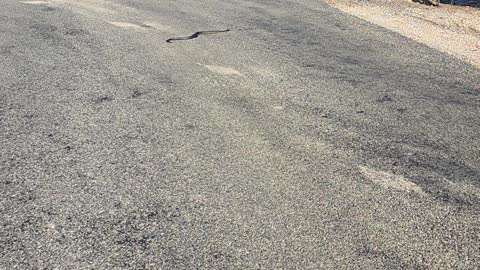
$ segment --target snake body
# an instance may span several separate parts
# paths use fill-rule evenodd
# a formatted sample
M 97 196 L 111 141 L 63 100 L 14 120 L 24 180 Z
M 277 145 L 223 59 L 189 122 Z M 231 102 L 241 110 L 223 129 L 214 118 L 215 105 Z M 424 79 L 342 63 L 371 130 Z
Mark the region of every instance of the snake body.
M 166 40 L 167 43 L 173 43 L 174 41 L 178 41 L 194 39 L 200 36 L 201 35 L 215 34 L 220 33 L 229 32 L 230 30 L 231 29 L 228 29 L 224 30 L 206 31 L 202 31 L 196 32 L 193 34 L 189 36 L 183 37 L 177 37 L 171 38 Z

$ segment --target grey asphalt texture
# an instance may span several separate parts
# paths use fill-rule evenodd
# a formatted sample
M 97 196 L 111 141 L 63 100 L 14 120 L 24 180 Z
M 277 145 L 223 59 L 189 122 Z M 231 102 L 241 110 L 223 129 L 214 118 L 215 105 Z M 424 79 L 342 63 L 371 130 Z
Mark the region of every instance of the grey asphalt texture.
M 28 2 L 1 0 L 0 5 L 0 269 L 480 269 L 480 70 L 452 57 L 334 9 L 317 0 L 207 0 L 203 1 L 183 0 L 96 0 Z M 200 36 L 196 39 L 166 43 L 168 38 L 188 36 L 198 31 L 226 30 L 231 32 Z

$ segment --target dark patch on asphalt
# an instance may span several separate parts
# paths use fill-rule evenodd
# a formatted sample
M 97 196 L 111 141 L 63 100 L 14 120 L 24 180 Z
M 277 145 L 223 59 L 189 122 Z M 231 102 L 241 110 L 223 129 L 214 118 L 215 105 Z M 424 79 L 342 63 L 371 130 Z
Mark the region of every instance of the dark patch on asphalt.
M 362 66 L 362 60 L 359 59 L 355 56 L 336 56 L 336 57 L 340 63 L 345 64 L 351 68 L 356 68 Z M 353 74 L 348 74 L 351 75 Z
M 260 112 L 259 108 L 262 106 L 256 101 L 246 97 L 237 97 L 235 98 L 229 98 L 227 102 L 226 103 L 237 111 L 247 115 L 252 115 L 257 116 Z
M 429 154 L 427 150 L 423 152 L 418 152 L 408 156 L 405 160 L 406 160 L 406 165 L 412 167 L 425 169 L 429 171 L 443 175 L 448 179 L 476 179 L 478 180 L 471 183 L 480 186 L 480 182 L 478 179 L 480 172 L 478 169 L 472 168 L 465 164 L 460 161 L 448 158 L 442 157 L 441 155 Z
M 458 105 L 460 106 L 465 105 L 465 102 L 452 97 L 448 97 L 444 100 L 449 104 L 454 105 Z
M 233 257 L 231 255 L 223 253 L 224 252 L 218 251 L 213 251 L 208 254 L 212 259 L 217 260 L 222 260 L 229 261 L 233 260 Z
M 93 100 L 93 101 L 95 104 L 99 104 L 112 101 L 113 99 L 112 97 L 106 96 L 102 96 L 104 97 L 100 97 Z
M 429 191 L 427 189 L 427 193 L 431 195 L 435 199 L 461 207 L 467 206 L 470 207 L 474 205 L 478 205 L 479 201 L 478 198 L 476 198 L 468 194 L 465 194 L 455 193 L 449 190 L 448 190 L 440 188 L 438 189 Z
M 136 25 L 137 25 L 144 28 L 149 29 L 155 29 L 155 27 L 153 27 L 153 26 L 142 23 L 136 23 Z
M 87 34 L 87 31 L 86 31 L 82 29 L 69 29 L 65 31 L 65 35 L 70 36 L 79 36 Z
M 50 24 L 44 24 L 38 23 L 30 26 L 31 29 L 34 30 L 35 34 L 39 35 L 41 38 L 46 39 L 55 39 L 56 37 L 55 33 L 58 29 L 58 27 Z
M 386 269 L 420 269 L 420 266 L 403 260 L 400 257 L 390 253 L 377 247 L 373 247 L 370 243 L 364 243 L 357 249 L 357 253 L 361 256 L 369 259 L 378 260 L 382 261 Z
M 195 125 L 191 124 L 185 124 L 185 128 L 188 130 L 192 130 L 195 129 Z
M 340 74 L 338 75 L 334 75 L 328 78 L 330 78 L 336 80 L 340 82 L 344 82 L 348 83 L 353 86 L 356 87 L 361 85 L 365 83 L 361 80 L 343 72 L 337 72 L 334 74 Z
M 131 95 L 131 98 L 137 98 L 143 95 L 144 93 L 145 92 L 140 92 L 142 91 L 136 89 L 136 91 L 135 89 Z
M 479 96 L 480 94 L 480 88 L 476 89 L 473 89 L 473 91 L 468 91 L 462 92 L 462 94 L 467 95 L 475 96 Z
M 149 249 L 150 244 L 156 236 L 153 234 L 145 235 L 141 235 L 138 237 L 133 237 L 128 234 L 124 233 L 116 237 L 115 241 L 114 239 L 115 244 L 120 245 L 125 245 L 138 247 L 140 249 L 144 251 Z
M 403 113 L 407 112 L 407 109 L 405 108 L 401 108 L 397 109 L 398 112 L 403 114 Z
M 38 24 L 40 23 L 31 25 L 31 28 L 40 32 L 53 32 L 59 29 L 58 28 L 58 27 L 53 25 L 47 24 Z
M 168 76 L 162 75 L 163 76 L 158 76 L 160 77 L 156 79 L 157 82 L 162 85 L 170 85 L 174 84 L 174 82 L 172 78 Z
M 348 29 L 343 25 L 339 23 L 335 23 L 334 25 L 339 29 L 344 31 Z
M 440 142 L 433 141 L 420 135 L 410 134 L 401 134 L 401 136 L 392 133 L 392 138 L 385 138 L 375 137 L 375 140 L 366 141 L 357 145 L 345 144 L 351 147 L 361 155 L 362 159 L 377 163 L 380 158 L 388 164 L 396 163 L 395 171 L 399 174 L 403 175 L 419 186 L 427 193 L 440 202 L 449 203 L 455 206 L 462 207 L 471 207 L 479 210 L 480 199 L 469 195 L 465 193 L 461 193 L 450 189 L 446 181 L 450 181 L 456 183 L 467 183 L 480 188 L 480 182 L 478 178 L 480 171 L 477 167 L 472 166 L 462 161 L 461 157 L 451 152 L 448 147 Z M 329 136 L 321 137 L 341 148 L 346 147 L 342 145 L 350 140 L 341 136 L 335 136 L 333 140 Z M 352 122 L 337 118 L 336 124 L 340 126 L 352 127 Z M 370 128 L 358 127 L 358 132 L 364 132 Z M 407 108 L 395 109 L 401 113 L 408 111 Z
M 4 54 L 7 55 L 13 54 L 12 53 L 12 49 L 16 48 L 14 47 L 16 46 L 8 45 L 0 45 L 0 55 Z
M 318 115 L 318 114 L 322 114 L 324 111 L 324 109 L 319 107 L 314 107 L 312 110 L 313 114 Z
M 161 206 L 159 207 L 135 210 L 127 209 L 121 209 L 115 208 L 116 215 L 96 217 L 89 216 L 85 219 L 80 219 L 74 216 L 69 216 L 65 219 L 69 222 L 63 226 L 67 238 L 80 239 L 87 241 L 91 241 L 91 245 L 92 250 L 113 246 L 118 254 L 126 258 L 125 263 L 119 262 L 122 265 L 137 269 L 145 269 L 143 268 L 134 266 L 142 262 L 132 258 L 137 250 L 148 251 L 154 248 L 162 250 L 162 255 L 166 256 L 167 247 L 164 244 L 171 233 L 170 229 L 173 224 L 185 223 L 180 209 L 175 207 Z
M 468 99 L 461 98 L 464 100 L 461 100 L 458 98 L 451 95 L 444 95 L 428 94 L 424 94 L 420 96 L 417 98 L 424 100 L 432 101 L 432 100 L 446 105 L 463 106 L 471 106 L 475 107 L 478 106 L 478 102 L 474 99 Z
M 174 37 L 166 40 L 167 43 L 173 43 L 173 41 L 176 41 L 189 40 L 197 38 L 201 35 L 206 35 L 222 33 L 229 32 L 230 30 L 231 29 L 227 29 L 225 30 L 221 30 L 203 31 L 195 32 L 195 33 L 189 36 L 183 37 Z
M 382 103 L 385 102 L 392 102 L 393 100 L 390 96 L 386 95 L 378 99 L 377 100 L 377 101 Z
M 55 11 L 56 9 L 52 7 L 46 7 L 42 8 L 42 11 L 51 12 L 51 11 Z
M 473 168 L 452 157 L 444 157 L 442 152 L 446 151 L 438 145 L 429 145 L 429 142 L 422 142 L 420 138 L 411 138 L 418 142 L 418 146 L 408 143 L 404 146 L 396 143 L 390 143 L 390 147 L 364 147 L 364 151 L 368 151 L 372 158 L 376 159 L 381 156 L 389 160 L 393 160 L 398 163 L 396 169 L 401 174 L 411 179 L 427 193 L 437 200 L 454 204 L 461 207 L 465 206 L 478 207 L 480 200 L 467 194 L 455 192 L 446 187 L 444 182 L 438 179 L 447 179 L 454 182 L 466 182 L 478 187 L 480 183 L 478 176 L 480 172 L 477 168 Z M 421 148 L 412 153 L 405 152 L 404 148 L 413 148 L 411 147 Z

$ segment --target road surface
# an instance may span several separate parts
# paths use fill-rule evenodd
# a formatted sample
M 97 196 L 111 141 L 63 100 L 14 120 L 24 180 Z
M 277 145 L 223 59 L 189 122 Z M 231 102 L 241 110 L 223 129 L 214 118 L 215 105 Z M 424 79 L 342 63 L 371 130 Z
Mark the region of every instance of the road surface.
M 316 0 L 203 0 L 80 0 L 0 1 L 0 269 L 476 269 L 480 268 L 480 71 L 474 67 L 401 36 L 342 13 Z M 230 32 L 199 35 L 196 39 L 166 42 L 170 38 L 189 36 L 198 31 L 226 31 Z

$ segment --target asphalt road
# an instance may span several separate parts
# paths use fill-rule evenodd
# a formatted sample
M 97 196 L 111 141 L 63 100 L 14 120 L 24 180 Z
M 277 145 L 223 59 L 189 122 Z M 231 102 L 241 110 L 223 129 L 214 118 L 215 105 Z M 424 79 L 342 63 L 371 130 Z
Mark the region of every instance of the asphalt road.
M 77 0 L 30 1 L 2 0 L 0 4 L 0 269 L 479 269 L 480 257 L 480 71 L 449 56 L 331 8 L 317 0 L 203 0 Z M 165 42 L 168 38 L 188 36 L 197 31 L 226 30 L 230 32 L 199 36 L 192 40 Z

